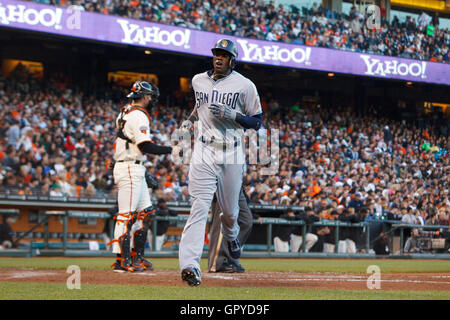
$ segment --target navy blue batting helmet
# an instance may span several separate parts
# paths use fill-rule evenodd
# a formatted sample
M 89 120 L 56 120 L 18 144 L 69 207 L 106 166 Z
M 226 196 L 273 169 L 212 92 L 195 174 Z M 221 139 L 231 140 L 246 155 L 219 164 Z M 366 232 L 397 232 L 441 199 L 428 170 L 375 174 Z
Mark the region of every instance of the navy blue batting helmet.
M 231 54 L 233 59 L 236 60 L 238 56 L 238 51 L 237 47 L 233 41 L 228 39 L 220 39 L 216 44 L 211 50 L 213 54 L 217 50 L 223 50 Z

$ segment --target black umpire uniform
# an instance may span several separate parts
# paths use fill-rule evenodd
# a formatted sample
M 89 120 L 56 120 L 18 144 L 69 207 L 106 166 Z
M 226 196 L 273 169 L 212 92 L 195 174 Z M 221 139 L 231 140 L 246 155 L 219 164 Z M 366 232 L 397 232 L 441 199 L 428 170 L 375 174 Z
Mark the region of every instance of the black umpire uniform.
M 208 255 L 208 272 L 225 272 L 229 273 L 238 272 L 244 272 L 245 270 L 240 264 L 238 259 L 233 259 L 230 255 L 229 251 L 221 231 L 221 221 L 220 217 L 222 211 L 216 197 L 214 197 L 211 208 L 212 216 L 212 220 L 209 227 L 210 241 Z M 238 238 L 242 246 L 246 241 L 251 233 L 253 222 L 253 216 L 248 204 L 248 200 L 242 187 L 240 192 L 239 201 L 239 207 L 238 224 L 240 228 Z

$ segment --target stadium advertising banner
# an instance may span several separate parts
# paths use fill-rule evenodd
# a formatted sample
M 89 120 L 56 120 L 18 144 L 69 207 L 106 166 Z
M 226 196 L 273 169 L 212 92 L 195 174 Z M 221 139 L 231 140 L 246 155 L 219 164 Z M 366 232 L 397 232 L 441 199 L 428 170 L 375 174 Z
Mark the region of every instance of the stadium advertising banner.
M 0 26 L 17 28 L 66 36 L 117 43 L 203 56 L 211 56 L 211 47 L 224 35 L 138 20 L 81 11 L 79 7 L 73 6 L 64 8 L 27 2 L 8 0 L 0 0 Z M 239 53 L 238 61 L 285 67 L 367 76 L 450 85 L 450 65 L 447 64 L 338 50 L 234 37 L 226 35 L 238 45 Z

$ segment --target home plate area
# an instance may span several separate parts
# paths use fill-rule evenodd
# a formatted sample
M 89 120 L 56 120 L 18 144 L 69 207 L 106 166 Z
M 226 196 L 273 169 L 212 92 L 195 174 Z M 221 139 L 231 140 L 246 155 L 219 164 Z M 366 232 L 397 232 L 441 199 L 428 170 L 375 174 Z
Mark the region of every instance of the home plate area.
M 437 290 L 450 290 L 450 275 L 446 273 L 381 273 L 375 280 L 370 274 L 344 273 L 300 273 L 248 271 L 244 273 L 202 273 L 202 286 L 215 287 L 279 287 L 305 289 L 327 289 L 368 290 L 372 289 L 391 290 Z M 178 271 L 157 270 L 152 272 L 130 273 L 115 273 L 109 270 L 85 270 L 81 269 L 81 284 L 107 284 L 175 286 L 187 286 L 181 279 Z M 0 274 L 0 281 L 13 282 L 31 282 L 64 283 L 70 275 L 64 270 L 9 269 L 1 269 Z M 376 279 L 378 287 L 373 287 Z

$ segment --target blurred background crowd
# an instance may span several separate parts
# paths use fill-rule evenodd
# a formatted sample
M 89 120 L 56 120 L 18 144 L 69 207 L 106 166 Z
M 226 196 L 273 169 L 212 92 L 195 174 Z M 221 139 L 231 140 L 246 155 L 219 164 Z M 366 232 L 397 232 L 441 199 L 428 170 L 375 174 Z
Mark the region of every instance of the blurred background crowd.
M 280 146 L 278 169 L 275 175 L 263 175 L 261 169 L 264 165 L 248 164 L 244 184 L 246 193 L 252 203 L 311 207 L 318 216 L 331 218 L 331 212 L 354 208 L 360 219 L 400 219 L 412 213 L 411 223 L 425 223 L 448 224 L 450 212 L 450 201 L 448 193 L 450 155 L 449 124 L 446 118 L 422 117 L 412 122 L 389 119 L 386 112 L 378 107 L 372 107 L 366 115 L 357 115 L 344 106 L 336 110 L 328 110 L 317 105 L 300 103 L 290 105 L 261 91 L 261 100 L 264 113 L 263 124 L 267 130 L 274 128 L 279 130 Z M 69 86 L 63 75 L 57 74 L 43 82 L 31 78 L 26 69 L 19 65 L 8 79 L 0 78 L 0 115 L 3 120 L 0 124 L 0 189 L 2 193 L 75 197 L 116 197 L 110 166 L 113 155 L 116 136 L 115 118 L 126 100 L 122 100 L 129 89 L 110 86 L 102 97 L 89 95 Z M 170 201 L 188 201 L 188 165 L 175 165 L 168 156 L 148 156 L 148 171 L 159 179 L 159 188 L 153 191 L 153 197 Z M 173 131 L 179 127 L 193 104 L 190 95 L 176 94 L 174 107 L 161 103 L 151 111 L 153 141 L 169 145 Z
M 233 0 L 229 1 L 219 0 L 159 0 L 155 1 L 95 0 L 32 0 L 38 2 L 62 6 L 72 5 L 84 11 L 120 16 L 224 34 L 270 41 L 278 41 L 304 45 L 338 49 L 439 62 L 449 63 L 450 31 L 446 28 L 439 28 L 439 19 L 423 13 L 416 19 L 409 16 L 401 20 L 396 16 L 390 21 L 385 20 L 385 13 L 382 8 L 380 24 L 377 28 L 367 22 L 366 14 L 358 11 L 356 6 L 351 7 L 350 11 L 341 13 L 331 11 L 316 2 L 309 8 L 292 6 L 286 8 L 281 4 L 276 7 L 271 1 L 245 0 Z

